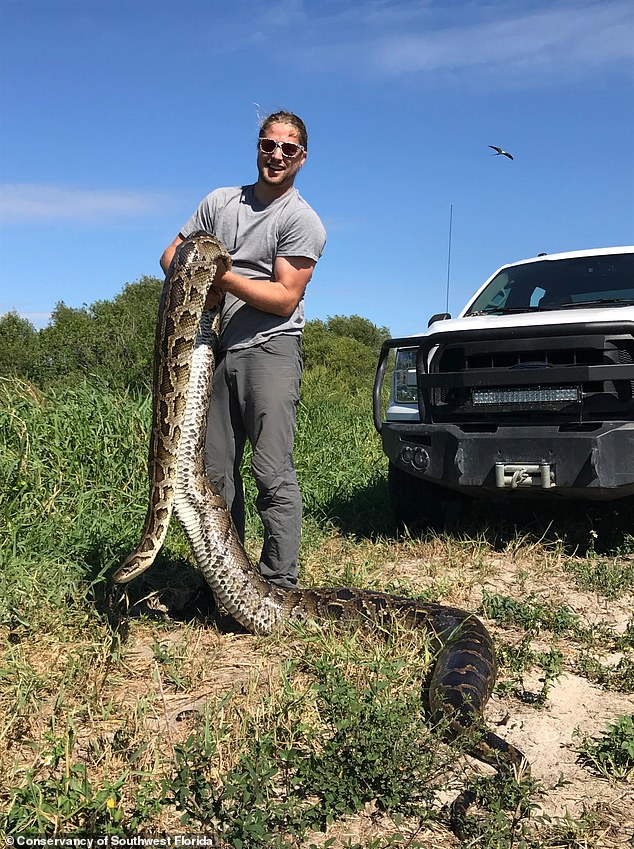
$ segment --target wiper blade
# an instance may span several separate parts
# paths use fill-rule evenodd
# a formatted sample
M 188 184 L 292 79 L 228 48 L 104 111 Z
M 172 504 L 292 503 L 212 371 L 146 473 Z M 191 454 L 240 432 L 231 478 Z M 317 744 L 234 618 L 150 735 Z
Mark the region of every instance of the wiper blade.
M 618 298 L 605 298 L 603 299 L 599 299 L 575 302 L 563 304 L 555 308 L 558 309 L 567 309 L 579 307 L 587 307 L 611 305 L 621 306 L 634 305 L 634 299 Z
M 467 313 L 471 316 L 502 315 L 539 312 L 573 309 L 579 307 L 612 306 L 623 306 L 634 305 L 634 299 L 605 298 L 601 299 L 583 301 L 571 302 L 563 304 L 549 304 L 545 306 L 501 307 L 486 309 Z
M 521 313 L 527 313 L 543 311 L 546 311 L 550 308 L 537 306 L 526 306 L 522 307 L 496 307 L 488 309 L 471 312 L 467 315 L 474 316 L 497 315 L 503 315 Z

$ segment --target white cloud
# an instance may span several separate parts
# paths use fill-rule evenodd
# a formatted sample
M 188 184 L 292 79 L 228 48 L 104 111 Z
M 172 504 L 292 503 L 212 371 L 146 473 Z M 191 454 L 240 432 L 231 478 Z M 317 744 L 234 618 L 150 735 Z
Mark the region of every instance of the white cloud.
M 634 58 L 633 19 L 632 8 L 619 2 L 600 6 L 590 5 L 576 10 L 553 8 L 462 26 L 421 33 L 391 37 L 375 45 L 373 59 L 379 69 L 393 73 L 430 70 L 487 68 L 503 74 L 547 70 L 557 73 L 590 70 L 598 66 Z
M 51 317 L 51 312 L 24 312 L 20 313 L 21 317 L 30 321 L 31 323 L 37 330 L 42 329 L 49 324 Z
M 45 327 L 50 323 L 51 315 L 51 311 L 31 311 L 17 307 L 15 303 L 11 303 L 7 301 L 0 301 L 0 317 L 12 312 L 17 313 L 19 317 L 28 320 L 38 330 Z
M 46 184 L 5 184 L 0 187 L 0 219 L 4 224 L 43 220 L 100 220 L 152 214 L 164 207 L 165 199 L 158 193 L 143 192 L 121 189 L 110 189 L 96 190 Z
M 629 0 L 589 0 L 585 2 L 513 3 L 499 2 L 477 3 L 423 3 L 404 0 L 394 3 L 371 2 L 357 3 L 343 11 L 312 20 L 300 47 L 293 51 L 294 62 L 314 73 L 328 69 L 346 70 L 356 74 L 386 76 L 448 73 L 458 80 L 469 79 L 474 73 L 484 72 L 489 80 L 504 84 L 516 79 L 526 83 L 543 79 L 559 80 L 595 74 L 598 69 L 623 67 L 634 62 L 634 8 Z

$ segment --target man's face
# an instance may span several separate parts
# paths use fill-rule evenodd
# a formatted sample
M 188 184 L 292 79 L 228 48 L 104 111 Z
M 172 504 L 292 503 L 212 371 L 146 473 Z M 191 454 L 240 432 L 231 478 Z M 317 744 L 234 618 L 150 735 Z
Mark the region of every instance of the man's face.
M 286 190 L 292 186 L 296 175 L 306 160 L 306 152 L 302 151 L 294 158 L 285 157 L 278 146 L 271 154 L 265 154 L 258 149 L 257 165 L 260 180 L 270 186 Z M 296 130 L 292 125 L 284 123 L 273 123 L 266 131 L 263 137 L 280 142 L 289 142 L 299 145 L 299 138 Z

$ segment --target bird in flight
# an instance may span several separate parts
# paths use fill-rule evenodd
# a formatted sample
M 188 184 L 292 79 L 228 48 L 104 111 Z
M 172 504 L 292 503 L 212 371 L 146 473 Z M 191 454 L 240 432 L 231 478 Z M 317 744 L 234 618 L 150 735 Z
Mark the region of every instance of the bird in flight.
M 507 157 L 512 160 L 513 160 L 513 156 L 499 147 L 491 145 L 488 146 L 497 152 L 496 153 L 495 155 L 502 155 Z

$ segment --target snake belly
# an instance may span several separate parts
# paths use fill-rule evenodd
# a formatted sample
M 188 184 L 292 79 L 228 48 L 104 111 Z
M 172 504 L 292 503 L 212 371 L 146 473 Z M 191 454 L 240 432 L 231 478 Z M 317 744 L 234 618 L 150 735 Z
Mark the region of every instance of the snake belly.
M 472 613 L 453 607 L 353 587 L 281 589 L 269 583 L 250 560 L 238 536 L 225 504 L 204 471 L 204 446 L 218 338 L 218 311 L 202 311 L 207 289 L 213 280 L 219 259 L 229 261 L 223 248 L 214 238 L 205 234 L 191 236 L 180 248 L 187 253 L 170 269 L 170 295 L 162 306 L 157 328 L 156 352 L 160 357 L 155 380 L 154 416 L 150 452 L 150 500 L 141 543 L 114 576 L 115 582 L 126 582 L 150 566 L 164 538 L 172 507 L 183 527 L 193 549 L 195 559 L 218 604 L 251 633 L 268 634 L 290 621 L 312 621 L 369 622 L 386 628 L 396 621 L 408 627 L 425 629 L 438 649 L 426 689 L 428 704 L 433 721 L 445 720 L 448 739 L 473 731 L 469 752 L 481 760 L 502 768 L 525 765 L 524 754 L 487 728 L 482 713 L 493 689 L 497 672 L 495 652 L 491 637 L 482 622 Z

